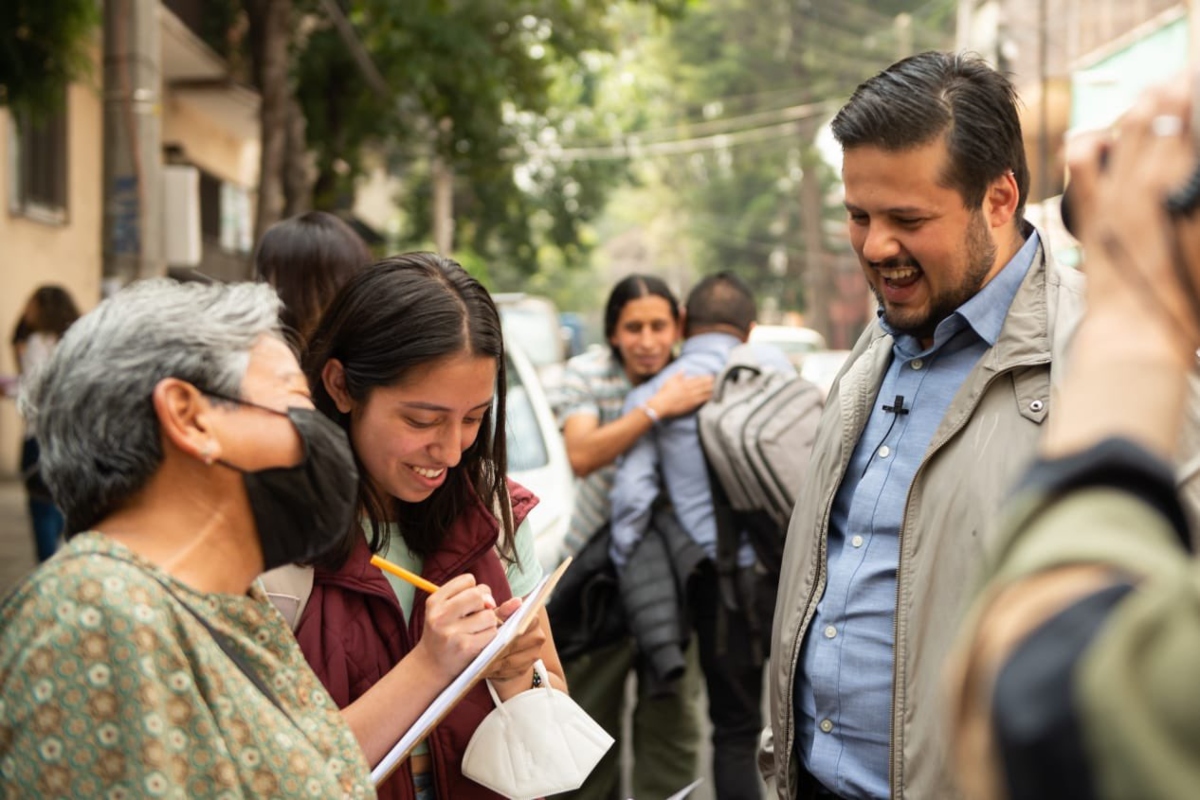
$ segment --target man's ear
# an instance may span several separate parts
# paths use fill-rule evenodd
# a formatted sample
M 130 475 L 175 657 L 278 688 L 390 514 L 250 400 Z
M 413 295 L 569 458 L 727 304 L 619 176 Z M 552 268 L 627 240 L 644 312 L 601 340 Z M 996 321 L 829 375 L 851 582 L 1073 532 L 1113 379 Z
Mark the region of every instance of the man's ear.
M 755 321 L 751 321 L 748 326 L 745 332 L 745 335 L 743 339 L 743 343 L 749 341 L 750 336 L 758 323 Z
M 344 367 L 338 359 L 330 358 L 322 369 L 321 378 L 324 386 L 340 413 L 349 413 L 353 408 L 353 401 L 346 387 Z
M 214 432 L 211 405 L 197 388 L 188 382 L 175 378 L 165 378 L 157 383 L 152 393 L 152 403 L 164 438 L 177 449 L 190 456 L 206 463 L 210 463 L 221 457 L 221 445 Z
M 990 182 L 985 196 L 983 210 L 991 228 L 1000 228 L 1011 222 L 1015 215 L 1020 196 L 1019 189 L 1013 172 L 1009 171 Z

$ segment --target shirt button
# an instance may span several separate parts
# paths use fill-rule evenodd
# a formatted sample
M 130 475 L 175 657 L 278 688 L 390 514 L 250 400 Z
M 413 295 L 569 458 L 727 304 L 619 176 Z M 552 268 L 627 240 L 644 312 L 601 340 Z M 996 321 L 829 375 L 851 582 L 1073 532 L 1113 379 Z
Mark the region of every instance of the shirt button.
M 864 541 L 863 537 L 860 535 L 856 535 L 851 538 L 851 543 L 853 547 L 857 548 L 862 546 Z
M 923 360 L 919 358 L 913 359 L 910 363 L 911 368 L 914 370 L 919 370 L 923 368 L 924 364 Z
M 885 445 L 880 448 L 877 455 L 881 458 L 887 458 L 890 454 L 890 448 Z
M 836 627 L 832 625 L 828 625 L 824 630 L 824 634 L 827 639 L 832 639 L 836 637 L 837 633 Z
M 828 719 L 824 719 L 819 724 L 820 730 L 826 733 L 830 733 L 833 728 L 833 723 Z

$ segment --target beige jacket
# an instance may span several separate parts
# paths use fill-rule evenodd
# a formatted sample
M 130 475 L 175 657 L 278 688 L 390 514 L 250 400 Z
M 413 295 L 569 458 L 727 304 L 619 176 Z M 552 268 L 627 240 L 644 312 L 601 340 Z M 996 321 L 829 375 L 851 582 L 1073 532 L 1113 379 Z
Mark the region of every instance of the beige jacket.
M 946 763 L 943 664 L 968 603 L 994 517 L 1011 485 L 1031 460 L 1051 403 L 1052 364 L 1058 363 L 1083 308 L 1083 276 L 1056 266 L 1039 251 L 1013 302 L 997 343 L 980 358 L 948 408 L 910 487 L 901 535 L 897 581 L 890 780 L 893 797 L 920 800 L 955 797 Z M 797 797 L 797 771 L 794 756 L 793 684 L 803 638 L 825 588 L 828 523 L 833 500 L 892 358 L 893 339 L 876 322 L 861 336 L 828 398 L 815 443 L 810 468 L 789 527 L 772 638 L 769 727 L 764 733 L 759 765 L 781 798 Z

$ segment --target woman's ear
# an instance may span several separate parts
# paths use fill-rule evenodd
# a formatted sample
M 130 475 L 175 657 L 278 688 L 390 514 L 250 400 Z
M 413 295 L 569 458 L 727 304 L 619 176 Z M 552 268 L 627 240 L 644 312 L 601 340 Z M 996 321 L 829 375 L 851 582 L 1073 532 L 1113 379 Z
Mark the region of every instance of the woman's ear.
M 330 358 L 323 367 L 321 374 L 322 383 L 339 411 L 344 414 L 349 413 L 353 408 L 353 401 L 346 387 L 344 367 L 338 359 Z
M 221 445 L 215 434 L 212 416 L 212 407 L 196 387 L 177 378 L 165 378 L 157 383 L 152 393 L 152 403 L 164 437 L 175 448 L 196 459 L 210 464 L 221 456 Z

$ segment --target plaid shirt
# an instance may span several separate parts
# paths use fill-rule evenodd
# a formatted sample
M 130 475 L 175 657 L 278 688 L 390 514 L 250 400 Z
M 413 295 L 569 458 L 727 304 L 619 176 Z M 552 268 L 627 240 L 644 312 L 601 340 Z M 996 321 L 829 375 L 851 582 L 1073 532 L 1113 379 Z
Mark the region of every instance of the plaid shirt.
M 566 365 L 563 383 L 555 399 L 555 409 L 560 427 L 565 426 L 567 420 L 576 415 L 586 415 L 598 418 L 602 427 L 621 417 L 624 399 L 632 387 L 621 364 L 615 358 L 609 348 L 591 350 L 569 360 Z M 611 514 L 610 493 L 615 475 L 615 465 L 609 464 L 577 481 L 576 501 L 569 529 L 564 541 L 560 559 L 577 554 L 593 534 L 609 521 Z

